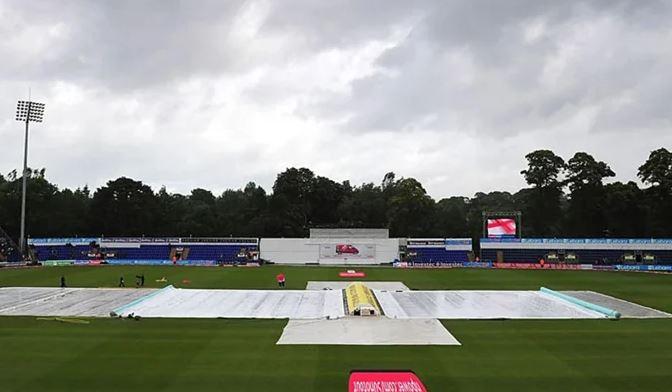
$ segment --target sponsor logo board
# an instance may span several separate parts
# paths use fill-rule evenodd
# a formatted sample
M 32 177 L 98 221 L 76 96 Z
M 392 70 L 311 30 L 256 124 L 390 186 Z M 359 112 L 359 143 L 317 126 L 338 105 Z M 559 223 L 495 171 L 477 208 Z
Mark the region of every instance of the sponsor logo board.
M 320 259 L 344 260 L 349 259 L 371 259 L 375 258 L 376 245 L 372 244 L 348 243 L 341 243 L 337 244 L 320 244 Z
M 414 372 L 410 371 L 354 371 L 350 374 L 348 392 L 427 392 L 427 390 L 422 382 Z

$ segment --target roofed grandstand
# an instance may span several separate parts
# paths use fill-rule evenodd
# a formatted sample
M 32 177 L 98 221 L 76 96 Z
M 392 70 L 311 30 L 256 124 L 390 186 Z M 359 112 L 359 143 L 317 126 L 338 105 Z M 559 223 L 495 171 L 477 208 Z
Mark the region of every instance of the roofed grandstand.
M 120 237 L 122 238 L 56 238 L 30 239 L 29 243 L 39 261 L 100 260 L 110 264 L 175 264 L 189 261 L 193 264 L 215 265 L 222 264 L 233 264 L 256 260 L 258 256 L 258 239 L 253 238 L 134 238 Z
M 22 258 L 18 246 L 14 242 L 0 226 L 0 263 L 12 263 L 17 262 L 22 260 Z
M 472 261 L 474 259 L 471 239 L 459 239 L 436 238 L 432 239 L 407 239 L 405 261 L 415 264 L 429 264 L 427 265 L 446 263 L 460 263 Z
M 185 238 L 173 237 L 146 238 L 121 237 L 117 238 L 55 238 L 29 239 L 29 245 L 38 261 L 99 260 L 112 264 L 165 264 L 178 263 L 210 265 L 243 263 L 263 259 L 280 264 L 383 264 L 400 261 L 414 265 L 435 265 L 465 263 L 477 261 L 499 263 L 537 263 L 541 261 L 552 263 L 607 265 L 612 264 L 672 264 L 672 239 L 616 239 L 484 238 L 480 240 L 480 252 L 473 248 L 472 239 L 430 238 L 387 239 L 383 238 L 234 238 Z M 1 261 L 19 261 L 18 252 L 7 239 L 0 241 Z
M 622 239 L 610 238 L 602 239 L 580 238 L 498 238 L 483 238 L 480 241 L 481 255 L 482 261 L 525 263 L 536 263 L 542 260 L 549 262 L 592 264 L 596 265 L 605 264 L 672 264 L 672 239 Z

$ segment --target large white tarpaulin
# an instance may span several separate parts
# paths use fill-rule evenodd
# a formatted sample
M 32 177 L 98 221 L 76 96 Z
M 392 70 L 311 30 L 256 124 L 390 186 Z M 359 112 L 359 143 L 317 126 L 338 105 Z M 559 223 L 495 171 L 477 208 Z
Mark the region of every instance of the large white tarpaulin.
M 131 305 L 116 310 L 122 316 L 133 314 L 146 317 L 207 318 L 252 318 L 275 319 L 281 318 L 304 319 L 333 318 L 345 316 L 341 290 L 325 290 L 321 291 L 305 290 L 217 290 L 195 289 L 177 289 L 170 287 L 155 295 Z
M 277 343 L 279 345 L 460 345 L 459 341 L 436 319 L 391 319 L 383 317 L 349 317 L 336 320 L 289 320 L 289 321 Z
M 125 307 L 120 313 L 124 315 L 132 313 L 145 317 L 260 318 L 278 318 L 313 319 L 344 316 L 342 290 L 287 290 L 201 290 L 169 288 L 154 296 L 131 306 Z M 373 290 L 385 316 L 390 318 L 411 319 L 437 318 L 442 319 L 543 319 L 604 318 L 602 314 L 537 291 L 397 291 Z
M 23 287 L 10 287 L 8 288 L 0 288 L 0 315 L 53 316 L 78 316 L 101 317 L 108 316 L 112 310 L 155 292 L 157 289 L 115 289 L 71 288 Z
M 622 318 L 671 318 L 672 314 L 667 313 L 631 302 L 609 296 L 604 294 L 591 291 L 562 291 L 561 293 L 572 297 L 581 300 L 600 306 L 612 309 L 620 314 Z
M 117 289 L 20 287 L 0 288 L 0 316 L 15 315 L 48 316 L 81 316 L 102 317 L 107 316 L 113 311 L 123 316 L 131 314 L 147 317 L 224 318 L 281 318 L 304 319 L 337 318 L 345 316 L 343 294 L 340 285 L 318 287 L 322 290 L 210 290 L 176 289 L 170 286 L 161 290 L 151 289 Z M 567 319 L 604 318 L 602 314 L 557 297 L 536 291 L 396 291 L 378 282 L 373 291 L 385 317 L 401 319 L 499 319 Z M 626 317 L 670 317 L 668 313 L 660 312 L 625 301 L 591 292 L 571 292 L 570 294 L 585 300 L 617 309 Z
M 373 290 L 386 316 L 393 318 L 485 319 L 567 319 L 604 318 L 603 314 L 590 310 L 546 294 L 536 291 L 408 291 L 398 292 Z

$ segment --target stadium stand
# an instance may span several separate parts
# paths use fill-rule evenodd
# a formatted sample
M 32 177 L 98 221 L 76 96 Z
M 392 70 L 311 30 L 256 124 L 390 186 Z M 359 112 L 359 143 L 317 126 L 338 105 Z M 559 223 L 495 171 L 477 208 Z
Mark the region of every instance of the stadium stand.
M 258 239 L 254 238 L 226 238 L 222 239 L 205 239 L 203 240 L 215 242 L 196 242 L 192 239 L 182 239 L 179 246 L 185 249 L 189 249 L 187 257 L 188 260 L 215 260 L 222 263 L 233 263 L 241 261 L 254 259 L 258 252 Z
M 426 266 L 448 266 L 476 261 L 495 263 L 538 263 L 542 258 L 546 263 L 609 265 L 672 265 L 672 239 L 552 239 L 484 238 L 480 240 L 480 260 L 474 258 L 471 239 L 429 238 L 391 239 L 353 239 L 352 246 L 360 247 L 357 254 L 348 253 L 331 255 L 330 251 L 340 243 L 338 238 L 319 238 L 287 239 L 226 238 L 137 238 L 133 237 L 115 238 L 47 238 L 29 239 L 29 247 L 39 262 L 105 262 L 113 264 L 172 264 L 224 265 L 259 261 L 260 257 L 278 263 L 307 263 L 376 264 L 400 261 L 409 265 Z M 18 262 L 21 258 L 13 243 L 0 236 L 0 262 Z M 273 248 L 276 243 L 283 246 Z M 286 255 L 287 261 L 279 256 Z
M 406 254 L 405 261 L 415 265 L 422 264 L 461 263 L 470 261 L 470 255 L 472 252 L 472 243 L 471 239 L 453 239 L 436 238 L 432 239 L 408 239 L 406 242 Z
M 206 261 L 222 264 L 232 264 L 256 259 L 258 252 L 258 240 L 254 238 L 42 238 L 40 239 L 30 239 L 29 244 L 34 248 L 38 261 L 57 260 L 89 260 L 120 261 L 125 260 L 144 261 L 187 261 L 191 260 Z
M 536 263 L 543 259 L 548 262 L 596 264 L 672 264 L 672 239 L 538 239 L 506 239 L 482 238 L 480 241 L 481 257 L 483 261 L 523 263 Z
M 20 255 L 17 249 L 13 245 L 13 244 L 8 241 L 4 238 L 0 238 L 0 262 L 4 263 L 5 262 L 9 263 L 16 262 L 20 261 Z
M 7 234 L 0 226 L 0 263 L 13 263 L 21 261 L 22 259 L 18 246 Z
M 33 247 L 38 260 L 72 260 L 85 258 L 90 249 L 88 245 L 72 245 L 62 244 L 64 245 L 38 246 Z
M 101 247 L 101 251 L 105 254 L 105 258 L 114 259 L 135 259 L 140 260 L 144 259 L 149 260 L 166 260 L 170 259 L 170 245 L 143 244 L 136 247 L 117 247 L 113 248 Z

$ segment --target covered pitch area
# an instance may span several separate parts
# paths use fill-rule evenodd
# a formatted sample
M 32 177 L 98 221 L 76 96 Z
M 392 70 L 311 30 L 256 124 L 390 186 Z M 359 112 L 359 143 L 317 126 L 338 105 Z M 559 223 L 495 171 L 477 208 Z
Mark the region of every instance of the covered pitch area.
M 672 317 L 667 313 L 591 291 L 571 291 L 562 293 L 544 288 L 536 290 L 400 290 L 395 288 L 406 287 L 400 282 L 374 282 L 375 290 L 360 282 L 349 283 L 342 289 L 309 289 L 313 287 L 335 286 L 333 282 L 308 282 L 306 290 L 255 290 L 199 289 L 177 288 L 171 285 L 158 289 L 6 287 L 0 289 L 0 315 L 51 316 L 79 316 L 92 317 L 133 315 L 156 318 L 238 318 L 261 319 L 334 319 L 361 314 L 361 307 L 366 307 L 369 315 L 398 319 L 568 319 Z
M 0 315 L 95 317 L 132 315 L 156 318 L 235 318 L 258 319 L 334 319 L 360 314 L 349 310 L 348 303 L 358 305 L 361 301 L 353 300 L 347 288 L 343 290 L 236 290 L 214 289 L 179 289 L 171 285 L 160 289 L 113 289 L 14 287 L 0 288 Z M 566 294 L 558 295 L 551 291 L 475 290 L 394 291 L 370 289 L 362 284 L 363 292 L 369 293 L 370 299 L 365 303 L 367 307 L 376 307 L 371 315 L 397 319 L 586 319 L 621 317 L 620 312 Z M 618 299 L 612 299 L 613 304 L 627 311 L 624 317 L 670 317 L 669 314 Z M 582 297 L 592 299 L 590 292 L 582 292 Z M 594 296 L 605 297 L 597 292 Z
M 543 288 L 537 290 L 410 290 L 401 282 L 372 282 L 373 289 L 363 282 L 320 282 L 310 281 L 306 290 L 193 289 L 179 288 L 169 285 L 159 289 L 62 288 L 18 287 L 0 288 L 0 315 L 80 317 L 182 318 L 267 319 L 290 319 L 277 344 L 400 345 L 460 345 L 458 341 L 437 319 L 592 319 L 609 318 L 672 317 L 670 314 L 590 291 L 570 292 L 563 293 Z

